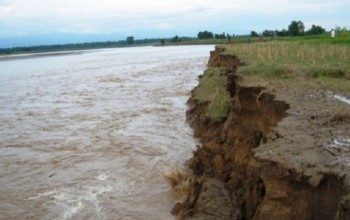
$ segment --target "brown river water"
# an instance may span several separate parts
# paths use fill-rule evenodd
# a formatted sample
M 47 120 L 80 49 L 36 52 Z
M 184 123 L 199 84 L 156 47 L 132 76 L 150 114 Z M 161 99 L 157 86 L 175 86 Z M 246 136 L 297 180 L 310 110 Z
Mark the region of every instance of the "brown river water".
M 164 180 L 162 173 L 175 165 L 182 165 L 189 158 L 196 145 L 192 132 L 185 119 L 186 103 L 192 89 L 197 83 L 197 76 L 202 74 L 212 46 L 179 46 L 177 47 L 143 47 L 86 51 L 80 53 L 30 57 L 0 60 L 0 219 L 175 219 L 169 212 L 175 200 L 170 188 Z

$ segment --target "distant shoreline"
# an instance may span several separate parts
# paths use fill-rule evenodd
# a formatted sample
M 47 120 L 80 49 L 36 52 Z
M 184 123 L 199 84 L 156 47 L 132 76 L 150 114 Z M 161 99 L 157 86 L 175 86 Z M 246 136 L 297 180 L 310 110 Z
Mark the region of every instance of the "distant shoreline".
M 83 53 L 82 49 L 78 51 L 62 51 L 56 52 L 58 51 L 48 52 L 32 53 L 18 54 L 4 55 L 0 55 L 0 61 L 15 60 L 19 59 L 23 59 L 39 57 L 59 56 L 68 55 L 79 55 Z

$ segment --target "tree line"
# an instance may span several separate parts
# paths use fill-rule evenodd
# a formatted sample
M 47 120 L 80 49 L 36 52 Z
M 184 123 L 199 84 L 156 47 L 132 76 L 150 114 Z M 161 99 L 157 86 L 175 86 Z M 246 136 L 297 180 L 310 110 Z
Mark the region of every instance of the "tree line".
M 264 30 L 261 34 L 259 34 L 255 31 L 251 31 L 250 37 L 257 37 L 261 35 L 265 37 L 271 37 L 278 36 L 282 37 L 287 36 L 296 36 L 313 35 L 317 35 L 325 33 L 326 31 L 323 27 L 316 25 L 313 24 L 310 29 L 306 30 L 305 31 L 305 26 L 303 22 L 299 20 L 300 21 L 296 21 L 294 20 L 288 25 L 288 29 L 276 30 L 267 30 L 269 29 Z
M 95 42 L 75 43 L 67 44 L 45 45 L 34 46 L 20 47 L 4 48 L 0 48 L 0 54 L 7 55 L 7 54 L 26 53 L 34 53 L 47 52 L 56 51 L 71 50 L 94 49 L 106 48 L 125 47 L 133 45 L 149 45 L 153 44 L 158 43 L 160 39 L 145 39 L 135 40 L 133 36 L 129 36 L 124 40 L 117 41 Z
M 300 21 L 296 21 L 294 20 L 289 24 L 287 29 L 277 30 L 270 30 L 266 29 L 261 33 L 260 34 L 255 31 L 251 31 L 250 36 L 253 37 L 263 36 L 266 37 L 273 37 L 278 36 L 282 37 L 287 36 L 296 36 L 313 35 L 317 35 L 325 33 L 326 31 L 324 28 L 318 25 L 312 25 L 310 29 L 306 30 L 305 31 L 305 26 L 303 22 L 299 20 Z M 206 31 L 201 31 L 197 34 L 197 38 L 200 39 L 223 39 L 233 37 L 234 35 L 225 34 L 225 32 L 221 34 L 215 34 L 212 32 L 205 30 Z

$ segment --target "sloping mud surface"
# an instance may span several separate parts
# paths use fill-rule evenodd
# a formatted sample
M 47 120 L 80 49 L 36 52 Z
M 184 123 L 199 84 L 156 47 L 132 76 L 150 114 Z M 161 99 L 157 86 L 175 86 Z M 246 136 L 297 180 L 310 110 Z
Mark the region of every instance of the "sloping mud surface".
M 236 70 L 240 63 L 238 58 L 224 54 L 222 49 L 216 49 L 211 55 L 208 66 L 226 68 L 227 88 L 231 97 L 232 106 L 228 117 L 221 121 L 212 121 L 205 115 L 208 104 L 198 103 L 192 95 L 188 103 L 187 119 L 194 130 L 195 135 L 201 142 L 188 164 L 193 173 L 186 178 L 192 182 L 187 189 L 188 193 L 184 195 L 182 201 L 176 204 L 172 212 L 182 219 L 350 219 L 349 192 L 350 180 L 349 176 L 350 166 L 350 108 L 346 96 L 333 93 L 325 89 L 304 89 L 295 82 L 287 85 L 274 82 L 265 83 L 263 88 L 259 83 L 250 83 L 251 87 L 240 85 Z

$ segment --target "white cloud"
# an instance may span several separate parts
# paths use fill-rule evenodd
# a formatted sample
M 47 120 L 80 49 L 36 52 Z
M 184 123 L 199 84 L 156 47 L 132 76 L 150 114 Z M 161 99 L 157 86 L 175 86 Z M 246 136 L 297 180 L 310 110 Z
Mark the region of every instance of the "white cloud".
M 16 9 L 12 6 L 0 6 L 0 18 L 3 17 L 10 15 L 10 13 L 14 11 Z
M 240 20 L 247 20 L 244 25 L 250 22 L 249 26 L 258 26 L 263 18 L 275 17 L 281 21 L 283 17 L 289 20 L 296 19 L 300 16 L 311 18 L 306 23 L 316 20 L 328 13 L 335 13 L 340 10 L 350 11 L 350 0 L 249 0 L 176 0 L 151 0 L 147 1 L 137 0 L 43 0 L 0 0 L 0 28 L 4 30 L 0 31 L 0 37 L 9 36 L 21 33 L 61 32 L 100 33 L 108 33 L 126 30 L 130 32 L 140 29 L 147 29 L 170 30 L 176 28 L 199 28 L 211 25 L 240 25 Z M 349 15 L 345 18 L 339 18 L 338 21 L 350 20 Z M 337 21 L 328 21 L 328 23 L 337 23 Z M 269 24 L 265 24 L 267 29 Z
M 7 0 L 5 6 L 1 6 L 0 13 L 5 10 L 11 10 L 11 14 L 8 14 L 8 18 L 15 17 L 33 18 L 34 17 L 62 17 L 62 16 L 87 18 L 93 16 L 104 16 L 108 17 L 112 16 L 145 17 L 156 15 L 186 14 L 199 9 L 204 9 L 212 11 L 216 14 L 227 13 L 233 13 L 238 15 L 251 14 L 269 14 L 290 12 L 296 10 L 304 10 L 317 11 L 328 10 L 335 7 L 350 5 L 348 1 L 335 0 L 333 1 L 312 0 L 307 1 L 295 0 L 294 1 L 288 0 L 252 0 L 248 2 L 245 0 L 200 0 L 194 0 L 190 1 L 186 0 L 172 0 L 154 1 L 129 0 L 125 1 L 107 0 L 41 0 Z
M 9 16 L 14 17 L 20 16 L 23 17 L 41 17 L 46 16 L 50 17 L 61 16 L 80 16 L 84 17 L 91 16 L 108 16 L 112 15 L 119 16 L 125 16 L 136 17 L 149 16 L 155 14 L 171 14 L 190 11 L 202 5 L 210 6 L 211 0 L 197 1 L 192 3 L 184 0 L 170 1 L 148 1 L 148 2 L 137 0 L 118 1 L 112 0 L 102 0 L 98 1 L 92 0 L 53 0 L 49 1 L 45 0 L 12 0 L 6 2 L 17 10 Z
M 155 28 L 164 29 L 169 29 L 173 26 L 171 24 L 167 23 L 158 23 L 154 25 Z
M 316 12 L 320 13 L 324 11 L 333 10 L 340 7 L 350 7 L 350 1 L 346 0 L 331 0 L 333 1 L 325 0 L 253 0 L 249 1 L 243 0 L 234 0 L 236 1 L 228 0 L 221 0 L 219 4 L 213 9 L 227 12 L 237 13 L 240 15 L 250 14 L 253 15 L 269 15 L 271 16 L 280 14 L 293 13 L 297 14 L 301 11 Z

